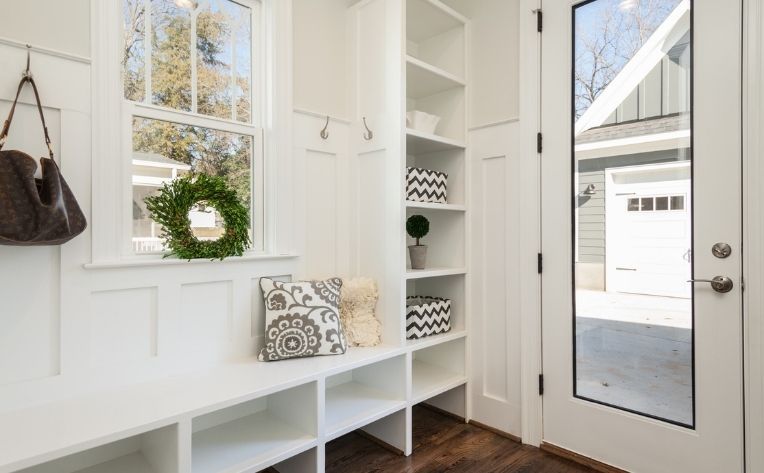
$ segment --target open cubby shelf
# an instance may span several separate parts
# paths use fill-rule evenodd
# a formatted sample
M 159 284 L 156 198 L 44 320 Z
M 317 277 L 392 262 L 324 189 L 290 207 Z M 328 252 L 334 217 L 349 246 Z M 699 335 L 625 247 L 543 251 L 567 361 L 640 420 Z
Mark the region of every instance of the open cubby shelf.
M 405 275 L 406 279 L 417 279 L 441 277 L 445 276 L 460 275 L 466 274 L 467 272 L 466 268 L 462 267 L 456 267 L 452 268 L 448 267 L 430 267 L 432 268 L 420 269 L 412 269 L 408 268 Z
M 429 133 L 425 133 L 414 129 L 408 128 L 406 132 L 407 153 L 415 155 L 424 154 L 448 150 L 462 150 L 467 146 L 463 141 L 449 138 Z
M 465 337 L 448 340 L 439 344 L 422 347 L 413 351 L 412 356 L 412 404 L 416 404 L 430 399 L 463 385 L 467 382 L 465 356 Z
M 453 88 L 464 87 L 465 83 L 463 79 L 444 70 L 411 56 L 407 56 L 406 60 L 407 84 L 407 97 L 416 99 L 436 94 Z
M 466 206 L 458 204 L 450 204 L 432 203 L 426 202 L 406 201 L 406 207 L 410 209 L 435 210 L 447 211 L 464 212 L 466 211 Z
M 326 385 L 326 410 L 325 408 L 327 438 L 335 438 L 398 410 L 406 406 L 405 378 L 406 368 L 406 358 L 400 356 L 327 378 Z

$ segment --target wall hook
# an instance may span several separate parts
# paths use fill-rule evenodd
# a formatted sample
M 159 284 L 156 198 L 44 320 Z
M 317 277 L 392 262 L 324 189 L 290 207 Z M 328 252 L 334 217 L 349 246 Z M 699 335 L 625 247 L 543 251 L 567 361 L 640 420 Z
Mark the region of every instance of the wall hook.
M 32 47 L 30 44 L 26 44 L 27 52 L 26 68 L 24 72 L 22 74 L 25 79 L 31 79 L 33 78 L 32 73 L 30 68 L 31 60 L 31 51 Z
M 369 141 L 373 139 L 373 132 L 369 128 L 366 121 L 366 117 L 363 117 L 363 123 L 366 130 L 366 131 L 363 136 L 366 141 Z
M 320 133 L 320 137 L 325 140 L 329 137 L 328 129 L 330 118 L 327 114 L 326 121 L 324 128 L 323 128 Z

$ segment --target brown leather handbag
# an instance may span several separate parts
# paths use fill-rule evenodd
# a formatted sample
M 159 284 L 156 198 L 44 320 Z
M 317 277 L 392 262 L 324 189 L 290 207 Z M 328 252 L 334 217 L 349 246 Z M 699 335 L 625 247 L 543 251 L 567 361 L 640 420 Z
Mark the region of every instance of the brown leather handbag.
M 87 225 L 86 219 L 54 160 L 54 154 L 36 84 L 30 74 L 26 75 L 20 82 L 16 96 L 7 119 L 0 134 L 0 244 L 24 246 L 59 245 L 68 241 L 84 231 Z M 27 82 L 32 86 L 42 124 L 50 158 L 40 158 L 42 179 L 35 179 L 37 164 L 34 159 L 26 153 L 17 150 L 1 151 L 6 141 L 19 96 Z

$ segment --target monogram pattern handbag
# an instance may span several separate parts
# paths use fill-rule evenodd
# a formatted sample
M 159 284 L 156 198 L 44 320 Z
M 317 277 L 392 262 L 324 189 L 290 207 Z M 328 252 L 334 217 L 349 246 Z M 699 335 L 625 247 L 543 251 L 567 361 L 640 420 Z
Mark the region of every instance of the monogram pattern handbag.
M 27 246 L 60 245 L 70 240 L 84 231 L 87 225 L 86 219 L 74 195 L 61 174 L 60 170 L 54 159 L 53 149 L 46 124 L 37 87 L 31 75 L 25 75 L 19 85 L 15 99 L 0 134 L 0 244 L 7 245 Z M 45 141 L 49 151 L 49 158 L 40 158 L 42 178 L 35 179 L 37 164 L 34 158 L 21 151 L 15 150 L 3 151 L 20 93 L 28 82 L 32 87 L 44 132 Z

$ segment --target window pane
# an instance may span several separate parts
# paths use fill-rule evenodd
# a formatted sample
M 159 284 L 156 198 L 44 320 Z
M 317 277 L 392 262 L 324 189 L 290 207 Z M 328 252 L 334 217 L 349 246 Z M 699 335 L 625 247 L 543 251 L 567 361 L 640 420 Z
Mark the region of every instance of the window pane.
M 243 12 L 236 17 L 237 21 L 234 31 L 234 41 L 236 54 L 235 59 L 235 76 L 236 120 L 243 122 L 251 122 L 252 118 L 252 58 L 253 54 L 252 35 L 252 18 L 247 9 L 246 14 Z M 242 6 L 240 10 L 246 10 Z
M 247 207 L 252 209 L 251 192 L 253 137 L 204 128 L 136 117 L 133 121 L 133 152 L 132 164 L 133 200 L 133 247 L 136 252 L 154 252 L 163 250 L 160 238 L 161 231 L 150 218 L 143 199 L 147 196 L 156 193 L 162 184 L 190 172 L 222 176 L 237 193 Z M 219 214 L 209 207 L 202 206 L 194 209 L 189 215 L 195 235 L 201 239 L 213 239 L 221 235 L 223 224 Z
M 606 199 L 581 199 L 573 187 L 574 242 L 575 252 L 573 316 L 575 329 L 573 393 L 577 398 L 691 427 L 694 423 L 692 285 L 686 282 L 692 277 L 692 212 L 657 212 L 692 206 L 692 154 L 689 141 L 668 143 L 655 137 L 670 132 L 691 135 L 691 2 L 676 0 L 590 0 L 573 5 L 574 72 L 572 78 L 574 115 L 571 124 L 575 145 L 587 145 L 585 155 L 573 149 L 572 182 L 596 182 Z M 637 143 L 627 151 L 614 149 L 611 142 L 626 138 Z
M 197 64 L 197 87 L 198 113 L 228 119 L 233 119 L 233 102 L 232 69 L 234 49 L 232 45 L 232 29 L 231 25 L 235 18 L 228 14 L 228 5 L 234 5 L 226 0 L 210 0 L 206 6 L 199 12 L 197 19 L 197 35 L 196 42 Z
M 123 42 L 123 54 L 122 61 L 123 73 L 124 95 L 126 99 L 141 102 L 145 100 L 145 16 L 145 4 L 143 0 L 125 0 L 123 4 L 123 19 L 124 23 Z
M 176 2 L 172 0 L 151 0 L 152 56 L 151 92 L 153 104 L 183 111 L 192 111 L 191 63 L 191 8 L 178 6 L 193 2 Z

